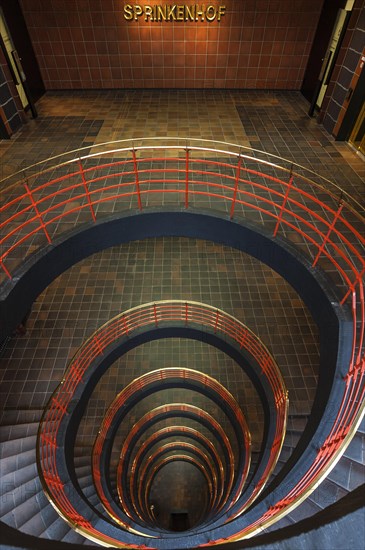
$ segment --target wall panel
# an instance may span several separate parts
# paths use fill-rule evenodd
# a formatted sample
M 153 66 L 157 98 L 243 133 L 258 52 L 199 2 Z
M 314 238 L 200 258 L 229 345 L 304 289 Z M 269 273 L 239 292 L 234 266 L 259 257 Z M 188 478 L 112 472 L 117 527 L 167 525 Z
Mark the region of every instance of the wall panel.
M 128 22 L 123 15 L 125 2 L 118 0 L 20 0 L 44 81 L 47 89 L 131 88 L 239 88 L 300 89 L 323 0 L 220 0 L 210 0 L 213 7 L 226 6 L 225 12 L 220 21 L 175 21 L 152 22 L 143 16 Z M 167 5 L 163 0 L 139 0 L 140 5 Z M 196 6 L 189 0 L 185 0 L 188 6 Z M 209 4 L 197 2 L 197 7 Z

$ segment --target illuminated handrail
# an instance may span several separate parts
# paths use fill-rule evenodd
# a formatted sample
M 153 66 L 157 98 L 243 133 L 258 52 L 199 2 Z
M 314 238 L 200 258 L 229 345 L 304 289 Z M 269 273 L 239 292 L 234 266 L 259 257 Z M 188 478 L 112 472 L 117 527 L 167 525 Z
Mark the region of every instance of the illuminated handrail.
M 177 450 L 196 455 L 204 465 L 206 471 L 209 476 L 209 498 L 210 496 L 209 510 L 212 512 L 216 511 L 216 507 L 218 499 L 218 481 L 216 472 L 213 464 L 206 453 L 194 444 L 180 441 L 175 441 L 159 447 L 151 454 L 141 467 L 138 478 L 137 500 L 139 508 L 145 516 L 149 515 L 149 508 L 147 504 L 149 499 L 149 495 L 147 489 L 147 485 L 149 481 L 148 475 L 148 471 L 159 458 L 166 454 L 171 453 Z M 134 502 L 135 510 L 137 508 Z
M 251 439 L 245 418 L 236 400 L 218 381 L 207 375 L 195 370 L 183 368 L 164 368 L 147 373 L 134 380 L 117 395 L 104 415 L 103 420 L 95 440 L 92 455 L 92 470 L 95 488 L 99 498 L 108 514 L 118 523 L 129 529 L 128 523 L 124 522 L 111 504 L 105 489 L 105 474 L 102 470 L 102 455 L 105 443 L 111 439 L 111 429 L 115 424 L 118 414 L 126 405 L 130 397 L 147 389 L 158 381 L 158 389 L 163 389 L 163 382 L 175 383 L 179 380 L 186 381 L 186 385 L 193 384 L 194 389 L 206 393 L 210 398 L 219 397 L 226 408 L 226 413 L 230 416 L 231 424 L 233 418 L 236 424 L 235 428 L 237 440 L 239 445 L 239 455 L 240 465 L 234 493 L 231 497 L 232 506 L 239 499 L 249 471 L 251 455 Z M 128 449 L 125 444 L 123 448 L 125 455 Z M 133 427 L 131 433 L 135 432 L 137 428 Z
M 155 476 L 161 468 L 170 463 L 176 461 L 182 461 L 187 462 L 192 464 L 201 471 L 205 478 L 207 482 L 209 488 L 210 494 L 210 500 L 212 500 L 213 494 L 213 490 L 211 482 L 208 473 L 204 467 L 200 462 L 189 455 L 183 454 L 177 455 L 171 455 L 165 458 L 160 460 L 158 464 L 153 468 L 151 474 L 147 480 L 144 495 L 144 508 L 148 510 L 147 496 L 149 493 L 151 485 Z M 150 511 L 150 520 L 152 521 L 154 519 Z
M 0 182 L 3 197 L 0 213 L 5 219 L 0 224 L 0 273 L 11 279 L 14 268 L 36 249 L 50 244 L 57 238 L 86 220 L 79 212 L 90 212 L 90 220 L 95 222 L 108 216 L 98 207 L 105 203 L 112 203 L 113 211 L 125 212 L 131 209 L 145 210 L 150 205 L 163 204 L 166 197 L 175 197 L 177 207 L 182 203 L 187 208 L 212 208 L 223 211 L 238 220 L 257 215 L 259 224 L 264 226 L 276 237 L 279 231 L 290 240 L 292 234 L 300 235 L 301 243 L 293 243 L 308 254 L 314 267 L 318 264 L 328 273 L 335 272 L 343 283 L 335 282 L 343 296 L 341 305 L 349 300 L 353 313 L 354 336 L 352 366 L 360 364 L 365 328 L 365 312 L 363 282 L 365 270 L 365 248 L 363 207 L 338 186 L 302 167 L 268 154 L 236 145 L 190 139 L 161 139 L 112 142 L 89 149 L 96 152 L 86 155 L 83 149 L 55 157 L 31 167 Z M 281 166 L 273 161 L 281 161 Z M 207 199 L 202 203 L 197 199 Z
M 31 251 L 52 241 L 79 222 L 72 219 L 72 215 L 81 211 L 90 212 L 90 220 L 101 220 L 103 216 L 97 205 L 112 201 L 123 211 L 136 207 L 141 211 L 149 207 L 151 200 L 167 196 L 174 197 L 187 208 L 200 208 L 196 198 L 204 198 L 203 210 L 211 205 L 205 201 L 212 201 L 216 212 L 224 204 L 225 212 L 238 221 L 256 213 L 259 217 L 257 223 L 272 231 L 275 238 L 279 232 L 289 240 L 292 234 L 300 235 L 302 241 L 296 244 L 302 252 L 305 246 L 314 267 L 318 265 L 331 276 L 333 270 L 341 280 L 335 284 L 343 296 L 339 306 L 350 304 L 353 322 L 352 354 L 345 377 L 345 388 L 337 416 L 315 460 L 301 481 L 255 525 L 235 535 L 237 539 L 257 531 L 279 517 L 303 499 L 333 466 L 350 439 L 363 414 L 365 367 L 363 346 L 364 342 L 365 314 L 363 279 L 365 271 L 364 236 L 365 223 L 362 206 L 330 182 L 313 174 L 303 175 L 302 167 L 279 166 L 273 162 L 273 157 L 259 158 L 260 152 L 253 152 L 232 145 L 208 146 L 195 145 L 193 139 L 173 145 L 144 145 L 132 144 L 122 147 L 112 144 L 113 149 L 66 160 L 58 158 L 59 164 L 42 170 L 36 167 L 36 174 L 27 173 L 27 181 L 22 180 L 25 192 L 18 192 L 19 182 L 9 185 L 3 194 L 7 201 L 0 209 L 8 218 L 0 226 L 2 232 L 0 266 L 10 280 L 14 269 Z M 42 437 L 48 447 L 46 452 L 47 460 L 52 461 L 55 438 L 52 431 Z M 54 402 L 54 423 L 65 406 L 64 398 Z M 75 376 L 81 375 L 83 362 L 88 360 L 86 353 L 74 367 Z M 143 319 L 124 320 L 126 333 Z M 145 157 L 161 165 L 148 170 L 143 164 Z M 94 341 L 92 355 L 98 352 L 98 342 Z M 71 395 L 74 382 L 68 381 L 68 390 Z M 50 477 L 57 485 L 57 470 Z M 157 157 L 152 153 L 157 150 L 165 152 Z M 113 168 L 117 170 L 113 173 L 102 173 Z M 277 392 L 278 403 L 284 397 Z M 216 161 L 217 157 L 224 157 L 224 162 Z M 70 218 L 70 224 L 59 223 Z M 76 184 L 72 179 L 77 177 L 81 178 Z M 95 166 L 85 165 L 93 161 Z M 27 250 L 22 246 L 29 243 Z
M 146 452 L 158 442 L 169 437 L 176 436 L 195 440 L 209 452 L 212 464 L 215 463 L 215 469 L 217 481 L 219 489 L 218 497 L 219 507 L 219 511 L 226 502 L 229 492 L 228 487 L 229 483 L 225 488 L 225 469 L 216 448 L 211 441 L 197 430 L 187 426 L 168 426 L 155 432 L 148 437 L 139 448 L 134 458 L 130 469 L 129 480 L 129 492 L 131 496 L 136 492 L 137 475 L 139 471 L 140 464 L 144 459 Z M 117 486 L 119 498 L 123 509 L 128 514 L 128 505 L 126 501 L 125 494 L 126 489 L 122 483 L 123 459 L 124 455 L 122 449 L 117 471 Z M 136 513 L 138 516 L 138 511 L 132 502 Z
M 152 424 L 164 418 L 168 415 L 170 417 L 174 416 L 180 418 L 185 416 L 200 423 L 208 429 L 221 446 L 224 455 L 226 459 L 227 475 L 225 479 L 226 483 L 226 500 L 231 492 L 234 480 L 235 470 L 235 460 L 234 455 L 230 441 L 222 427 L 209 413 L 193 405 L 184 403 L 174 403 L 160 406 L 145 414 L 131 429 L 124 442 L 120 456 L 117 473 L 118 479 L 118 493 L 121 498 L 123 491 L 120 480 L 127 470 L 128 463 L 127 460 L 128 451 L 131 447 L 133 439 L 143 430 L 147 423 Z M 127 515 L 132 518 L 128 511 L 128 507 L 123 507 Z
M 139 306 L 121 314 L 104 325 L 84 343 L 72 360 L 61 383 L 52 396 L 41 422 L 38 441 L 38 455 L 40 474 L 46 494 L 62 516 L 72 524 L 82 529 L 80 516 L 69 502 L 58 472 L 56 453 L 58 432 L 77 388 L 84 380 L 88 369 L 95 359 L 103 353 L 107 347 L 123 336 L 130 337 L 133 332 L 144 327 L 158 327 L 163 323 L 181 322 L 186 326 L 205 326 L 218 334 L 222 334 L 232 339 L 239 347 L 247 350 L 257 362 L 272 388 L 277 415 L 282 419 L 276 423 L 275 439 L 279 439 L 279 445 L 272 447 L 265 472 L 267 477 L 276 464 L 284 438 L 288 405 L 286 388 L 280 372 L 274 360 L 265 347 L 251 331 L 236 319 L 223 311 L 201 303 L 173 300 L 152 303 Z M 267 479 L 262 476 L 255 491 L 255 497 L 261 491 Z M 144 379 L 151 381 L 160 379 L 158 373 L 152 373 Z M 130 386 L 124 389 L 124 398 L 130 397 L 134 390 Z M 106 428 L 112 421 L 112 414 L 107 414 L 103 420 Z M 197 372 L 199 379 L 207 382 L 210 378 Z M 133 531 L 129 525 L 120 521 L 117 522 L 127 529 Z M 98 472 L 94 473 L 95 484 L 98 484 Z M 224 392 L 218 387 L 217 392 L 225 398 Z M 105 507 L 110 508 L 108 501 L 102 500 Z M 101 449 L 96 442 L 96 451 L 100 453 Z M 82 531 L 87 537 L 88 529 Z M 235 408 L 235 402 L 230 404 Z

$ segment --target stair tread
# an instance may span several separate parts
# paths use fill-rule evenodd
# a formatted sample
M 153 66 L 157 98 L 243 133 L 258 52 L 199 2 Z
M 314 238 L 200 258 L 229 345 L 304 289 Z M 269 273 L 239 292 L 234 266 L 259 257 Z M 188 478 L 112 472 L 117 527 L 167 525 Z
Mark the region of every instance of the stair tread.
M 28 423 L 10 425 L 6 426 L 2 425 L 0 427 L 0 442 L 2 443 L 11 440 L 18 439 L 32 435 L 36 435 L 38 431 L 39 426 L 39 422 L 32 422 Z
M 80 544 L 84 543 L 85 539 L 82 535 L 78 533 L 71 528 L 70 528 L 68 533 L 62 538 L 62 542 L 66 542 L 76 544 Z
M 0 459 L 0 475 L 4 476 L 11 472 L 27 466 L 35 462 L 36 458 L 36 452 L 35 448 L 22 452 L 16 455 L 12 455 L 8 457 L 4 457 Z
M 26 483 L 37 476 L 37 466 L 34 461 L 26 466 L 14 470 L 4 475 L 2 474 L 1 462 L 0 465 L 1 479 L 2 483 L 7 484 L 12 484 L 17 487 Z
M 18 455 L 18 454 L 36 448 L 37 435 L 30 435 L 27 436 L 2 442 L 0 446 L 0 460 L 11 456 Z

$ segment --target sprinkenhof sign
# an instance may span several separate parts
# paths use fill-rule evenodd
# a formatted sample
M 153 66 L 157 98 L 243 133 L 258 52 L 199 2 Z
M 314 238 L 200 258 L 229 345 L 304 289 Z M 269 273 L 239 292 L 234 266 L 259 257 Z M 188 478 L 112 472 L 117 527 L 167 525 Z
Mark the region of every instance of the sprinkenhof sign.
M 134 21 L 143 20 L 147 22 L 173 22 L 177 21 L 194 22 L 206 22 L 220 21 L 226 10 L 226 5 L 186 4 L 159 4 L 155 5 L 143 4 L 124 4 L 124 18 L 128 21 Z

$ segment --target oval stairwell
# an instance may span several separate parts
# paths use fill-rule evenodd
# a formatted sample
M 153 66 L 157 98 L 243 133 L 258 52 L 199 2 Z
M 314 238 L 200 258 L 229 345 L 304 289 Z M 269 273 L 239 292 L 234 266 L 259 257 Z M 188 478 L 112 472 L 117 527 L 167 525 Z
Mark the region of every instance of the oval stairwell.
M 315 547 L 316 539 L 328 549 L 358 539 L 353 527 L 361 520 L 360 495 L 365 473 L 364 393 L 365 389 L 364 327 L 365 219 L 363 206 L 335 185 L 312 172 L 265 153 L 228 144 L 187 139 L 182 143 L 173 139 L 124 141 L 63 155 L 29 168 L 25 184 L 20 173 L 2 180 L 0 272 L 0 322 L 4 386 L 11 389 L 0 420 L 1 519 L 5 548 L 10 548 L 15 536 L 21 548 L 42 548 L 42 539 L 58 544 L 174 549 L 206 547 L 257 548 Z M 194 494 L 180 472 L 192 471 L 200 492 Z M 204 510 L 191 523 L 194 497 Z M 163 493 L 168 491 L 170 511 L 163 508 Z M 179 517 L 185 530 L 170 530 Z M 150 446 L 145 454 L 138 451 L 145 441 Z M 342 502 L 348 523 L 338 514 Z M 154 433 L 168 434 L 156 441 Z

